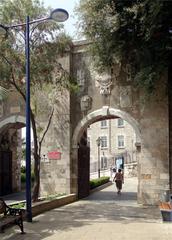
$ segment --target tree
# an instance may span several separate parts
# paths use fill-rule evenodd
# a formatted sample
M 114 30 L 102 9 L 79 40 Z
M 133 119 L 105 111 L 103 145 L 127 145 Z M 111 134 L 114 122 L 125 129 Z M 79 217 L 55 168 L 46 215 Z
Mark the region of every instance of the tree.
M 89 0 L 81 0 L 79 5 L 76 10 L 79 15 L 79 25 L 85 36 L 92 41 L 91 51 L 95 59 L 96 64 L 99 69 L 113 66 L 114 62 L 125 60 L 125 62 L 131 64 L 131 70 L 133 74 L 135 82 L 145 87 L 150 92 L 152 92 L 156 85 L 156 80 L 158 80 L 160 75 L 168 68 L 171 51 L 171 37 L 170 37 L 172 26 L 172 20 L 171 16 L 172 8 L 172 1 L 138 0 L 106 0 L 108 1 L 98 0 L 93 1 Z
M 9 93 L 7 89 L 1 86 L 0 87 L 0 100 L 3 100 L 7 98 Z
M 36 103 L 34 96 L 36 95 L 38 90 L 41 91 L 46 89 L 51 84 L 53 84 L 53 72 L 58 69 L 60 73 L 57 81 L 55 85 L 57 91 L 63 88 L 71 88 L 70 78 L 58 62 L 58 56 L 61 56 L 70 45 L 71 40 L 65 33 L 60 31 L 63 26 L 51 21 L 48 22 L 30 25 L 30 39 L 31 61 L 30 71 L 31 75 L 31 122 L 33 131 L 34 149 L 34 166 L 35 182 L 33 190 L 33 195 L 32 197 L 35 202 L 38 199 L 40 183 L 40 169 L 41 147 L 46 134 L 50 126 L 54 111 L 53 105 L 54 101 L 53 96 L 51 98 L 52 104 L 49 104 L 49 115 L 46 126 L 40 131 L 39 123 L 36 120 L 38 109 L 35 105 Z M 0 38 L 0 84 L 7 88 L 13 88 L 21 95 L 25 102 L 26 99 L 25 92 L 25 51 L 24 47 L 25 43 L 24 41 L 25 27 L 21 27 L 20 29 L 10 30 L 8 36 Z M 48 15 L 50 9 L 45 8 L 42 3 L 38 0 L 0 0 L 1 10 L 0 20 L 1 24 L 9 26 L 15 23 L 21 23 L 25 22 L 25 18 L 28 14 L 32 20 Z

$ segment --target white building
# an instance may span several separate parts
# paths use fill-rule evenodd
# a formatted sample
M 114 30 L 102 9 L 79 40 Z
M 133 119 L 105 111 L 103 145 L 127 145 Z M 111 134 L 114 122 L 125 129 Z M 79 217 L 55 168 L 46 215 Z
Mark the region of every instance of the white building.
M 135 149 L 136 136 L 134 131 L 132 127 L 127 122 L 120 118 L 115 118 L 117 119 L 112 119 L 100 121 L 90 125 L 87 132 L 88 139 L 88 143 L 90 147 L 90 174 L 99 170 L 97 169 L 104 170 L 116 167 L 117 168 L 123 168 L 124 163 L 126 166 L 131 164 L 136 163 L 136 147 Z M 98 139 L 100 139 L 100 146 L 98 146 Z

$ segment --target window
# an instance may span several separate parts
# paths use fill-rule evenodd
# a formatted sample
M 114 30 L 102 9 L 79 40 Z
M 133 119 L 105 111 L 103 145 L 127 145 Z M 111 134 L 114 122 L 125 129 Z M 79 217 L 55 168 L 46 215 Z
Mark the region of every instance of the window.
M 107 120 L 102 120 L 101 123 L 101 128 L 107 128 Z
M 118 135 L 118 148 L 124 148 L 124 136 L 122 135 Z
M 107 169 L 107 157 L 103 156 L 101 158 L 101 169 Z
M 101 139 L 100 143 L 101 145 L 100 144 L 101 148 L 107 148 L 107 136 L 102 136 Z
M 120 127 L 124 127 L 124 120 L 120 118 L 117 120 L 117 126 Z

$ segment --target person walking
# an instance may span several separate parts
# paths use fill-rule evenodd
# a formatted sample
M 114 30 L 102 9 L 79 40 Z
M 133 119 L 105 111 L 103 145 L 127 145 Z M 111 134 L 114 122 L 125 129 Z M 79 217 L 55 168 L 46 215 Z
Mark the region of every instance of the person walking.
M 114 168 L 116 167 L 112 168 L 111 173 L 111 181 L 113 181 L 116 173 L 116 168 Z
M 121 170 L 122 169 L 118 169 L 118 173 L 117 171 L 114 177 L 114 180 L 116 184 L 117 192 L 118 194 L 122 194 L 121 193 L 123 181 L 123 174 Z

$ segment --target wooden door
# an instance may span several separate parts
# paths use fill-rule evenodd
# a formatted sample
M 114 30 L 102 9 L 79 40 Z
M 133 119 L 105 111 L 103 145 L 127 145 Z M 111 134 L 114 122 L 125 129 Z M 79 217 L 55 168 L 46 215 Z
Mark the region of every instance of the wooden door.
M 6 195 L 12 193 L 12 152 L 10 151 L 0 151 L 0 195 Z
M 78 198 L 80 199 L 88 196 L 89 195 L 90 187 L 89 181 L 90 167 L 90 148 L 88 146 L 82 145 L 80 145 L 78 151 Z

